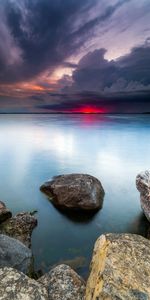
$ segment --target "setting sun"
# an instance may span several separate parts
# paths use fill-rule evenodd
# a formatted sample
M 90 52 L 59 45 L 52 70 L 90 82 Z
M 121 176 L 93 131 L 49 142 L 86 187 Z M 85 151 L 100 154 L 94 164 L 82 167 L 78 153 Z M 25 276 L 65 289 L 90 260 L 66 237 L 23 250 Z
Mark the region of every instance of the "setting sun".
M 72 112 L 75 113 L 91 114 L 104 113 L 106 113 L 106 109 L 97 107 L 95 106 L 90 105 L 86 106 L 83 106 L 79 108 L 73 109 Z

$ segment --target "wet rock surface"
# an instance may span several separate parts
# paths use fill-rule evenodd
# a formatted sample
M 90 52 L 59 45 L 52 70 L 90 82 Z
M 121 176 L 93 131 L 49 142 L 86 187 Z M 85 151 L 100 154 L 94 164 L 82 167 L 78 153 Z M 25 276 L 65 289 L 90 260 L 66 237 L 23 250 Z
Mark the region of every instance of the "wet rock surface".
M 91 270 L 86 289 L 86 300 L 120 299 L 123 300 L 150 300 L 150 241 L 138 235 L 130 234 L 107 234 L 101 236 L 96 242 L 93 253 L 93 256 L 91 264 Z
M 28 247 L 31 247 L 31 237 L 33 229 L 37 226 L 37 219 L 29 213 L 27 212 L 22 212 L 0 224 L 0 233 L 5 234 L 9 236 L 19 240 L 20 241 Z
M 144 171 L 146 172 L 141 172 L 141 173 L 137 175 L 136 180 L 136 186 L 138 190 L 140 193 L 140 198 L 141 206 L 145 215 L 149 222 L 150 222 L 150 172 L 148 171 Z
M 44 275 L 39 279 L 38 278 L 38 282 L 42 284 L 46 287 L 48 291 L 48 295 L 50 300 L 84 300 L 85 292 L 85 284 L 82 278 L 75 273 L 69 266 L 62 264 L 53 269 L 48 273 Z
M 89 211 L 92 210 L 97 210 L 101 208 L 103 203 L 104 194 L 104 190 L 100 181 L 96 178 L 90 175 L 84 174 L 70 174 L 66 175 L 60 175 L 55 177 L 50 181 L 47 182 L 40 187 L 41 191 L 45 193 L 49 197 L 50 197 L 55 206 L 64 209 L 76 209 Z
M 6 220 L 10 218 L 11 218 L 12 214 L 10 211 L 2 201 L 0 201 L 0 224 Z
M 34 280 L 31 279 L 24 274 L 14 269 L 5 267 L 0 269 L 0 299 L 3 300 L 48 300 L 48 296 L 46 288 L 42 285 Z
M 19 241 L 5 235 L 0 234 L 0 268 L 5 267 L 12 267 L 26 274 L 29 274 L 32 269 L 32 264 L 33 263 L 32 256 L 32 251 Z

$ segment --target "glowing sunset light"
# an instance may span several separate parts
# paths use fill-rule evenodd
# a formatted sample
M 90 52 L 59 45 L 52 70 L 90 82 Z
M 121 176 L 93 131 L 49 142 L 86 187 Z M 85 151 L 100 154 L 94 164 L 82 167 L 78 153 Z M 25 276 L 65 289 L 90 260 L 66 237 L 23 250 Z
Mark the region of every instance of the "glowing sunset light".
M 107 108 L 100 108 L 95 106 L 89 105 L 87 106 L 83 106 L 79 108 L 75 109 L 74 109 L 70 112 L 76 113 L 91 114 L 93 114 L 102 113 L 102 114 L 107 112 L 106 109 Z

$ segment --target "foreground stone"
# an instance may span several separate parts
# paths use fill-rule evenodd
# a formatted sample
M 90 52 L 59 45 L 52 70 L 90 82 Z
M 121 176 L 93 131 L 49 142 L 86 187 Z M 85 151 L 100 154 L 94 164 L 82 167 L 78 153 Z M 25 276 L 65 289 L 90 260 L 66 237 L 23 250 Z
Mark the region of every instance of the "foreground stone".
M 0 269 L 0 299 L 3 300 L 48 300 L 47 290 L 46 290 L 44 286 L 34 280 L 31 279 L 22 273 L 14 269 L 5 267 L 5 268 Z
M 65 265 L 62 264 L 53 269 L 48 273 L 43 276 L 39 279 L 38 278 L 38 282 L 44 285 L 48 291 L 48 295 L 50 300 L 82 300 L 84 299 L 85 291 L 85 284 L 83 280 L 83 279 L 74 272 L 69 266 Z
M 9 218 L 11 218 L 12 214 L 9 210 L 9 208 L 8 210 L 6 206 L 1 200 L 0 202 L 0 223 L 1 223 L 8 219 Z
M 61 208 L 70 209 L 94 210 L 96 210 L 102 207 L 104 194 L 104 190 L 99 180 L 92 176 L 84 174 L 70 174 L 66 175 L 55 176 L 52 180 L 47 182 L 40 187 L 41 191 L 51 198 L 52 202 L 57 206 Z
M 36 227 L 37 223 L 37 219 L 29 213 L 27 212 L 22 212 L 4 222 L 0 225 L 0 233 L 5 234 L 9 236 L 19 240 L 20 241 L 28 247 L 31 247 L 31 237 L 33 229 Z
M 127 234 L 107 234 L 101 236 L 97 241 L 94 248 L 93 256 L 91 264 L 91 272 L 87 283 L 86 294 L 86 300 L 109 300 L 113 299 L 130 300 L 150 300 L 150 241 L 142 237 L 137 235 Z
M 140 193 L 140 198 L 141 206 L 145 215 L 149 222 L 150 222 L 150 172 L 148 171 L 144 171 L 146 172 L 141 172 L 141 173 L 137 175 L 136 180 L 136 184 L 137 188 Z
M 9 237 L 5 235 L 0 234 L 0 268 L 5 267 L 12 267 L 26 274 L 29 274 L 32 270 L 32 251 L 19 241 L 15 239 Z

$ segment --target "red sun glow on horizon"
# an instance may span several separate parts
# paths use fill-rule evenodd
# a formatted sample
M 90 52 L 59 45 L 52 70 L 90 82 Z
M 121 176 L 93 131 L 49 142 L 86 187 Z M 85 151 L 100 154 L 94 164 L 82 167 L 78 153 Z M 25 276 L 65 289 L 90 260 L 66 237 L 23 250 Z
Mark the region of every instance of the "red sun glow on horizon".
M 106 109 L 105 108 L 101 108 L 90 105 L 88 106 L 84 106 L 77 108 L 71 109 L 70 112 L 74 113 L 78 113 L 89 114 L 106 113 Z

